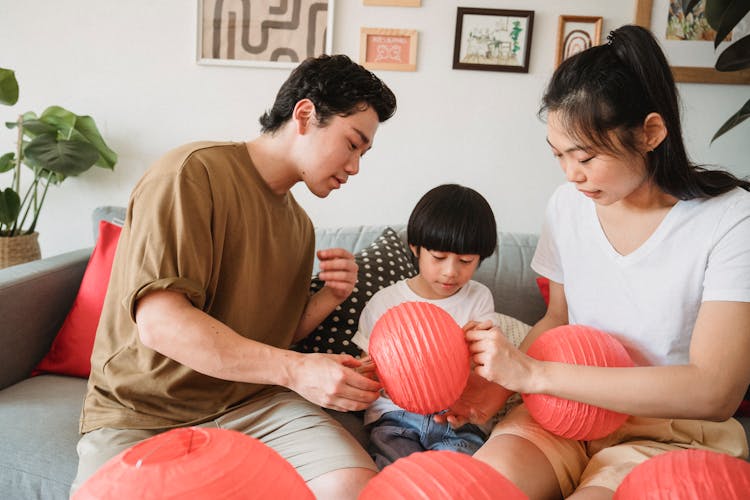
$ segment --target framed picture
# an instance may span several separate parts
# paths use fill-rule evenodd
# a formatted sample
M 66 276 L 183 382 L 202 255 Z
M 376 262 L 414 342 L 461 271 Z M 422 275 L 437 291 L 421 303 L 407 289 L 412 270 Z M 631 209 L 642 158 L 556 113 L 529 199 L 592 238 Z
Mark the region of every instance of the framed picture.
M 418 32 L 413 30 L 371 28 L 362 27 L 360 31 L 360 63 L 368 69 L 379 70 L 391 70 L 416 71 L 416 62 L 418 38 Z
M 363 0 L 363 5 L 374 6 L 396 6 L 417 7 L 421 6 L 421 0 Z
M 600 43 L 601 39 L 602 17 L 564 15 L 560 15 L 558 25 L 558 34 L 555 65 L 557 66 L 565 59 Z
M 700 83 L 750 84 L 750 69 L 730 72 L 718 72 L 714 67 L 716 56 L 732 41 L 724 42 L 715 50 L 713 40 L 703 14 L 702 0 L 693 9 L 691 16 L 683 16 L 681 10 L 681 2 L 672 0 L 636 0 L 635 23 L 651 30 L 661 45 L 670 63 L 676 82 Z M 701 34 L 696 38 L 697 33 Z
M 518 10 L 508 10 L 458 7 L 457 14 L 453 63 L 454 69 L 520 72 L 527 73 L 529 69 L 529 59 L 532 36 L 534 11 Z
M 298 0 L 294 2 L 280 2 L 276 0 L 198 0 L 197 58 L 198 64 L 284 68 L 292 68 L 306 58 L 332 52 L 333 14 L 334 0 Z

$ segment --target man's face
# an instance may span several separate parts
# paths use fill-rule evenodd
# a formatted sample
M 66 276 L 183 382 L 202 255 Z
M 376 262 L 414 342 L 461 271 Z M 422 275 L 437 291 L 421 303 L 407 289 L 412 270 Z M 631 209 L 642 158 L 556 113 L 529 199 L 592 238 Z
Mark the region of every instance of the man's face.
M 326 125 L 321 127 L 315 118 L 311 118 L 303 139 L 303 153 L 298 165 L 300 178 L 312 193 L 321 198 L 328 196 L 332 190 L 340 188 L 350 176 L 358 174 L 360 158 L 371 148 L 379 123 L 377 113 L 369 106 L 368 108 L 345 117 L 334 115 L 328 119 Z

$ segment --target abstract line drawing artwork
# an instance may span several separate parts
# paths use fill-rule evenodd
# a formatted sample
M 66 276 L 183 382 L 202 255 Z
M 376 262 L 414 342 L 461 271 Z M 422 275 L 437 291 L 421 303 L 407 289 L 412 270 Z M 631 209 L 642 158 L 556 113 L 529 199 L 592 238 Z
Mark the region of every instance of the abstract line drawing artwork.
M 334 0 L 198 0 L 198 63 L 205 64 L 291 68 L 306 58 L 332 52 L 331 38 Z
M 558 36 L 555 61 L 556 66 L 566 59 L 595 45 L 599 45 L 601 41 L 602 17 L 596 16 L 583 16 L 561 15 L 558 22 Z

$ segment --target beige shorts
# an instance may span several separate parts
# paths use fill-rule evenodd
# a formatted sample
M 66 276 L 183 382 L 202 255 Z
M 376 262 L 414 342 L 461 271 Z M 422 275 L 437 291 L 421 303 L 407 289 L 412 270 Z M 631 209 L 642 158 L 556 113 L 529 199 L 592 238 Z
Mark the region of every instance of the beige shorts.
M 378 472 L 374 462 L 352 435 L 322 409 L 291 391 L 272 388 L 261 393 L 250 402 L 212 421 L 199 425 L 199 427 L 219 428 L 238 431 L 258 439 L 271 447 L 292 464 L 306 481 L 335 470 L 346 468 L 365 468 Z M 79 458 L 78 472 L 71 490 L 75 491 L 108 460 L 133 445 L 169 429 L 147 430 L 102 428 L 85 434 L 80 440 L 77 447 Z
M 665 419 L 630 417 L 621 428 L 605 438 L 591 441 L 578 441 L 562 438 L 543 429 L 530 415 L 524 404 L 513 409 L 493 430 L 489 438 L 502 434 L 510 434 L 526 439 L 539 448 L 552 465 L 564 497 L 568 497 L 579 487 L 598 486 L 615 491 L 620 483 L 635 466 L 651 457 L 667 451 L 690 448 L 711 450 L 742 458 L 748 458 L 748 446 L 744 430 L 739 422 L 733 419 L 722 422 L 695 420 Z

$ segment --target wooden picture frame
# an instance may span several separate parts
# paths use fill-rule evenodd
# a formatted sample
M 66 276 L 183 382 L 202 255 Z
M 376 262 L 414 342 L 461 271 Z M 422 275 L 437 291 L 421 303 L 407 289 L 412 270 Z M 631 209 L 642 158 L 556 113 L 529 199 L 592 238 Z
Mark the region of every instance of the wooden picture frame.
M 676 65 L 671 67 L 675 81 L 685 83 L 709 83 L 732 84 L 750 84 L 750 69 L 730 72 L 720 72 L 711 66 L 692 66 Z M 668 48 L 664 43 L 664 29 L 658 29 L 652 25 L 654 16 L 654 8 L 669 7 L 669 0 L 636 0 L 634 23 L 651 30 L 662 45 L 669 60 Z
M 418 41 L 418 34 L 416 30 L 361 27 L 360 32 L 360 64 L 369 69 L 380 70 L 416 71 Z
M 560 15 L 558 22 L 558 33 L 555 64 L 556 68 L 565 59 L 576 53 L 580 52 L 601 43 L 601 34 L 603 18 L 599 16 L 590 16 Z
M 416 7 L 421 7 L 421 0 L 363 0 L 363 4 L 367 6 L 393 6 Z
M 457 7 L 457 13 L 453 62 L 453 69 L 461 69 L 528 73 L 533 27 L 534 11 Z
M 301 0 L 297 2 L 279 2 L 275 0 L 252 0 L 252 4 L 243 0 L 197 0 L 197 63 L 203 65 L 243 66 L 273 68 L 294 68 L 303 60 L 309 57 L 332 53 L 332 41 L 334 12 L 334 0 Z

